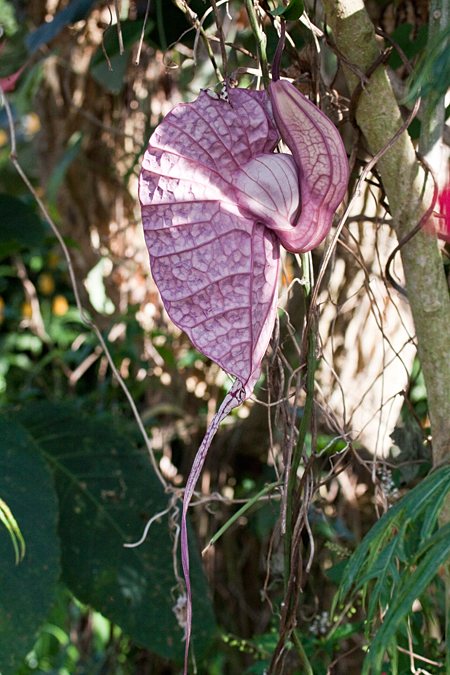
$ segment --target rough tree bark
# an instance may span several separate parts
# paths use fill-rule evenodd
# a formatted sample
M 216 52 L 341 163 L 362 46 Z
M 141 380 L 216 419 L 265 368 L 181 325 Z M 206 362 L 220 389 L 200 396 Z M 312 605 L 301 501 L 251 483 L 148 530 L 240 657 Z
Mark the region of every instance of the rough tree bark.
M 437 239 L 428 231 L 419 231 L 401 250 L 401 254 L 409 300 L 414 321 L 418 345 L 418 353 L 426 384 L 432 433 L 433 461 L 435 467 L 450 461 L 450 300 Z M 424 173 L 417 159 L 413 145 L 408 134 L 404 133 L 379 162 L 378 167 L 389 202 L 399 241 L 411 232 L 430 205 L 433 190 L 430 179 L 424 189 Z M 324 7 L 338 47 L 347 58 L 365 72 L 380 54 L 373 25 L 361 0 L 324 0 Z M 380 66 L 372 76 L 370 82 L 360 95 L 356 112 L 356 119 L 372 151 L 376 153 L 389 142 L 401 125 L 401 115 L 384 67 Z M 450 616 L 450 566 L 445 567 L 447 641 L 449 636 Z M 344 73 L 351 93 L 358 84 L 358 77 L 346 67 Z M 450 500 L 448 497 L 440 516 L 441 525 L 450 522 Z M 450 657 L 447 649 L 447 672 L 450 672 Z
M 450 300 L 437 239 L 428 232 L 421 231 L 402 248 L 401 255 L 418 344 L 418 352 L 426 383 L 433 440 L 433 458 L 436 465 L 450 460 Z M 405 133 L 377 164 L 389 202 L 399 241 L 412 230 L 430 205 L 433 190 L 430 178 L 424 188 L 424 173 L 417 159 L 409 134 Z M 324 0 L 324 6 L 334 39 L 340 51 L 364 72 L 372 65 L 380 53 L 373 25 L 361 0 Z M 373 153 L 377 152 L 389 142 L 402 124 L 401 114 L 384 67 L 380 66 L 371 77 L 368 85 L 364 87 L 358 100 L 356 119 Z M 359 82 L 358 78 L 349 68 L 343 67 L 351 94 Z

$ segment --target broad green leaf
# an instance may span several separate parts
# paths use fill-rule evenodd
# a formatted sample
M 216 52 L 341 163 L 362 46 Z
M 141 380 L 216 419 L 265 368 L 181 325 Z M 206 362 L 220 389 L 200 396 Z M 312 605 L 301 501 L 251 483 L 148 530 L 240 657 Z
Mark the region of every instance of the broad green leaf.
M 107 89 L 114 93 L 118 93 L 124 88 L 126 70 L 131 54 L 131 49 L 136 42 L 140 39 L 143 26 L 143 20 L 129 20 L 121 22 L 121 28 L 124 50 L 123 54 L 119 54 L 119 44 L 117 32 L 113 27 L 105 32 L 103 48 L 99 47 L 94 54 L 90 63 L 90 71 L 95 80 Z M 151 33 L 154 28 L 154 22 L 149 20 L 145 26 L 144 39 Z M 111 69 L 105 55 L 104 50 L 110 59 Z
M 53 171 L 49 180 L 47 188 L 47 197 L 49 202 L 55 202 L 58 191 L 64 179 L 68 169 L 74 160 L 79 154 L 81 150 L 83 138 L 83 134 L 80 132 L 75 132 L 69 140 L 67 144 L 67 149 Z
M 326 574 L 335 584 L 340 584 L 344 577 L 345 577 L 348 564 L 348 559 L 343 559 L 326 570 Z
M 287 7 L 280 5 L 274 10 L 269 13 L 273 16 L 278 16 L 288 21 L 293 21 L 298 20 L 303 13 L 304 9 L 304 5 L 303 0 L 291 0 Z
M 121 22 L 121 27 L 123 46 L 125 50 L 130 49 L 140 38 L 143 26 L 143 20 L 127 20 Z M 116 27 L 110 27 L 104 34 L 104 38 L 103 45 L 107 55 L 111 59 L 119 54 L 119 41 Z M 93 55 L 90 64 L 90 70 L 102 62 L 107 62 L 101 45 Z M 154 29 L 154 22 L 150 19 L 146 24 L 144 38 Z
M 130 56 L 130 52 L 127 50 L 123 55 L 118 54 L 110 58 L 111 70 L 106 60 L 101 61 L 90 69 L 91 74 L 98 83 L 113 93 L 118 94 L 123 88 L 125 84 L 125 77 Z
M 428 26 L 421 26 L 418 31 L 417 35 L 414 39 L 410 39 L 415 27 L 410 23 L 403 23 L 396 27 L 391 36 L 401 48 L 408 59 L 411 59 L 419 53 L 426 46 L 428 34 Z M 402 66 L 403 62 L 397 51 L 394 49 L 389 59 L 389 64 L 391 68 L 395 70 L 401 66 Z
M 167 508 L 169 499 L 153 472 L 147 453 L 137 448 L 110 423 L 83 416 L 76 408 L 69 405 L 34 402 L 23 407 L 18 415 L 40 447 L 53 470 L 60 503 L 60 533 L 62 545 L 63 580 L 77 597 L 117 624 L 137 642 L 167 658 L 182 661 L 184 648 L 183 633 L 172 610 L 176 600 L 172 592 L 176 585 L 172 556 L 173 540 L 169 530 L 167 514 L 151 525 L 145 544 L 135 548 L 124 548 L 123 544 L 137 541 L 141 536 L 145 525 L 151 517 Z M 198 555 L 194 555 L 195 543 L 191 541 L 192 582 L 194 598 L 194 644 L 196 655 L 200 657 L 208 645 L 214 632 L 215 622 L 205 580 Z
M 9 76 L 18 71 L 26 62 L 29 56 L 25 43 L 25 39 L 28 32 L 23 24 L 14 35 L 8 37 L 2 41 L 2 45 L 0 61 L 0 79 Z M 0 15 L 0 25 L 3 25 L 1 14 Z
M 18 25 L 15 17 L 15 13 L 13 5 L 7 0 L 0 0 L 0 23 L 7 37 L 14 35 L 18 29 Z
M 45 229 L 43 223 L 31 208 L 21 200 L 6 194 L 0 194 L 0 210 L 1 216 L 0 239 L 0 243 L 5 244 L 12 242 L 20 245 L 29 246 L 39 245 L 42 241 L 45 235 Z
M 0 242 L 0 260 L 3 260 L 21 249 L 21 246 L 15 241 L 11 241 L 3 243 Z
M 23 560 L 17 564 L 9 535 L 5 528 L 0 527 L 0 666 L 2 675 L 14 675 L 21 661 L 33 645 L 38 630 L 46 618 L 52 604 L 57 583 L 60 573 L 60 550 L 57 532 L 57 501 L 52 478 L 35 444 L 21 425 L 7 420 L 0 414 L 0 434 L 1 442 L 0 465 L 0 495 L 12 512 L 25 542 L 26 550 Z
M 30 54 L 34 53 L 37 49 L 57 36 L 66 25 L 75 23 L 83 19 L 97 1 L 98 0 L 72 0 L 69 5 L 55 15 L 52 21 L 48 23 L 44 23 L 27 36 L 26 43 Z

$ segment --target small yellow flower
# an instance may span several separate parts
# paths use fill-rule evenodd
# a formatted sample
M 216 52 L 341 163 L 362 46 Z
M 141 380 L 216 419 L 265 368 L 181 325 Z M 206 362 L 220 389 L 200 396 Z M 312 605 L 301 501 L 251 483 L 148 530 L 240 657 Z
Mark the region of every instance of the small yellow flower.
M 55 251 L 51 251 L 48 256 L 47 259 L 47 264 L 51 269 L 55 269 L 57 268 L 59 264 L 60 258 L 57 252 Z
M 40 121 L 38 116 L 36 113 L 32 112 L 25 117 L 23 121 L 23 125 L 26 133 L 29 135 L 34 135 L 40 128 Z
M 32 316 L 32 307 L 30 302 L 26 301 L 22 303 L 21 307 L 22 317 L 30 319 Z
M 63 295 L 58 295 L 53 298 L 52 309 L 53 313 L 58 316 L 64 316 L 67 312 L 69 307 L 67 299 Z
M 40 292 L 44 295 L 49 296 L 53 294 L 55 290 L 55 283 L 53 278 L 51 274 L 47 273 L 41 273 L 38 279 L 38 287 Z

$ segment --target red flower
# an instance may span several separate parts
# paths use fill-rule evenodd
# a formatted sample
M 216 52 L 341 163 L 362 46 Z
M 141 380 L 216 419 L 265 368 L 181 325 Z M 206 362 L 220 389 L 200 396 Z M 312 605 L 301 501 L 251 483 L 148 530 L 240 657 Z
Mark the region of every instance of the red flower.
M 438 237 L 450 243 L 450 177 L 445 186 L 441 191 L 438 198 L 439 210 L 439 215 L 435 220 L 437 233 Z
M 14 90 L 16 84 L 21 74 L 28 64 L 27 61 L 19 70 L 12 74 L 6 77 L 0 78 L 0 85 L 3 92 L 9 92 Z M 0 47 L 0 56 L 2 52 L 5 44 L 5 43 L 4 41 Z

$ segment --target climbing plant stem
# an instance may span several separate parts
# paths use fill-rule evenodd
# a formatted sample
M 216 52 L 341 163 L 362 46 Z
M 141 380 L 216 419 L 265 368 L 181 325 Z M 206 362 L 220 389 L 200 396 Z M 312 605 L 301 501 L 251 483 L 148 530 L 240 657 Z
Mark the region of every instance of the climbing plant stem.
M 253 0 L 245 0 L 246 8 L 253 34 L 257 43 L 258 52 L 264 85 L 267 90 L 270 82 L 269 70 L 266 49 L 266 36 L 260 27 L 253 2 Z
M 306 398 L 300 425 L 297 442 L 294 448 L 287 486 L 286 533 L 284 541 L 285 585 L 289 579 L 291 571 L 292 536 L 296 514 L 294 514 L 294 505 L 296 501 L 297 473 L 302 457 L 304 445 L 313 408 L 315 364 L 315 325 L 312 321 L 307 339 L 306 362 Z M 301 254 L 303 276 L 302 283 L 306 306 L 304 314 L 308 315 L 312 288 L 312 262 L 310 253 Z
M 218 541 L 218 540 L 234 522 L 240 518 L 244 513 L 264 496 L 282 484 L 279 482 L 274 482 L 267 485 L 252 498 L 247 502 L 234 514 L 227 521 L 215 534 L 203 550 L 201 555 L 204 555 L 208 549 Z
M 314 675 L 313 669 L 311 664 L 308 658 L 302 643 L 295 628 L 294 628 L 292 632 L 292 640 L 302 662 L 303 668 L 304 666 L 304 671 L 303 671 L 305 675 Z

